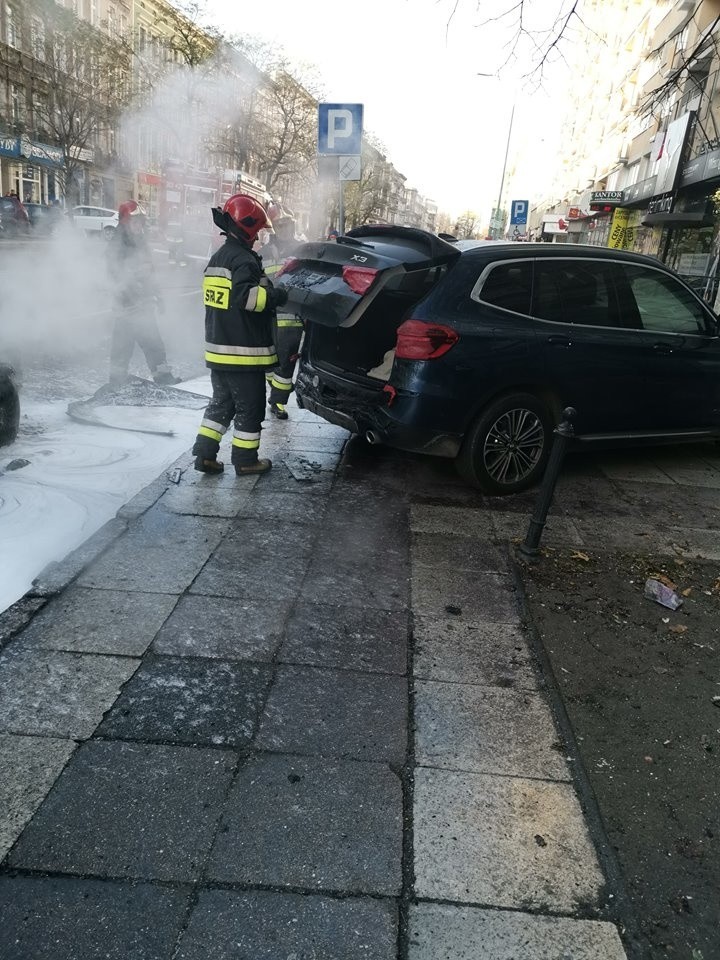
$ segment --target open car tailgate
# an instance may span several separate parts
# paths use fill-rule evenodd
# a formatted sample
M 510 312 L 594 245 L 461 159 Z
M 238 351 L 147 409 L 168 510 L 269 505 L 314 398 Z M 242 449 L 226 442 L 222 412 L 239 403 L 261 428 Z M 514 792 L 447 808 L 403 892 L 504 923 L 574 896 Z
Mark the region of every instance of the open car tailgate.
M 415 276 L 420 272 L 454 261 L 461 254 L 453 245 L 426 231 L 390 225 L 369 225 L 352 230 L 335 241 L 303 243 L 287 263 L 276 282 L 287 289 L 289 297 L 286 310 L 299 316 L 304 320 L 333 327 L 353 325 L 369 304 L 390 283 L 401 285 L 405 275 L 411 273 Z

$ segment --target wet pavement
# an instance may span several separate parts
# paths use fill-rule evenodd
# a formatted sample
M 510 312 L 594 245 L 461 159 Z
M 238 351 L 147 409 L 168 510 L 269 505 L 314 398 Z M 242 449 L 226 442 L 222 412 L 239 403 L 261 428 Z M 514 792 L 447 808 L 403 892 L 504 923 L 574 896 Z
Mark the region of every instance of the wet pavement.
M 458 958 L 620 960 L 625 956 L 617 930 L 623 920 L 595 824 L 587 824 L 570 756 L 555 725 L 546 682 L 530 651 L 507 540 L 523 530 L 532 496 L 499 504 L 464 488 L 448 465 L 367 447 L 295 408 L 288 424 L 270 423 L 263 445 L 276 467 L 263 478 L 209 477 L 192 472 L 190 456 L 181 457 L 179 484 L 161 478 L 122 509 L 110 527 L 41 579 L 34 595 L 0 618 L 0 887 L 0 956 L 8 960 L 132 957 L 136 960 L 311 957 L 315 960 L 454 960 Z M 564 508 L 553 510 L 547 541 L 583 544 L 588 536 L 633 537 L 633 524 L 604 516 L 603 497 L 639 518 L 632 498 L 647 481 L 617 477 L 638 463 L 626 454 L 603 471 L 596 461 L 581 460 L 563 479 Z M 719 478 L 717 457 L 695 461 L 674 453 L 661 469 L 663 488 L 697 478 L 697 505 L 683 521 L 660 517 L 682 549 L 695 550 L 713 539 L 700 521 L 704 477 Z

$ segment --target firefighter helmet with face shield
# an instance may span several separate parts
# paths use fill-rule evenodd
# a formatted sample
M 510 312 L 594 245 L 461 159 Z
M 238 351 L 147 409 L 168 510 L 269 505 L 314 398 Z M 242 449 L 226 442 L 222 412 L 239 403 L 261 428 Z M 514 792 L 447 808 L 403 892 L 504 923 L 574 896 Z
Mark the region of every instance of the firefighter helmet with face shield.
M 261 230 L 271 226 L 269 219 L 264 208 L 257 200 L 250 196 L 242 194 L 235 194 L 227 200 L 222 209 L 214 208 L 212 212 L 214 222 L 223 232 L 252 244 Z

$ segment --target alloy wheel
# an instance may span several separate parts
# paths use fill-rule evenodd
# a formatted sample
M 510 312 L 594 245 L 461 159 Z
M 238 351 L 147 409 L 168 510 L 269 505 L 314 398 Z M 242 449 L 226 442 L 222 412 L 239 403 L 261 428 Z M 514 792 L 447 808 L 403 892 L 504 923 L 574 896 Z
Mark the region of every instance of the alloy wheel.
M 483 450 L 483 462 L 489 476 L 500 485 L 511 485 L 522 481 L 532 473 L 542 456 L 545 444 L 545 431 L 541 419 L 534 411 L 524 408 L 515 408 L 501 414 L 491 426 L 486 435 Z

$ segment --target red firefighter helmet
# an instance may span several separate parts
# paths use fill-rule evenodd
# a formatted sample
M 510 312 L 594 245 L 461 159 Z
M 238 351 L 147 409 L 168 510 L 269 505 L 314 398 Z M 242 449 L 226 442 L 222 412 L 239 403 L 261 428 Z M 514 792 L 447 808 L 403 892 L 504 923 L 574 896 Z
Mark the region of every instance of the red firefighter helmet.
M 138 203 L 136 200 L 129 200 L 120 204 L 118 209 L 119 223 L 125 223 L 129 222 L 131 217 L 144 215 L 144 210 Z
M 236 232 L 249 243 L 253 243 L 261 229 L 272 227 L 265 210 L 259 202 L 252 197 L 242 194 L 236 194 L 228 199 L 222 209 L 226 232 L 228 227 L 232 232 Z

